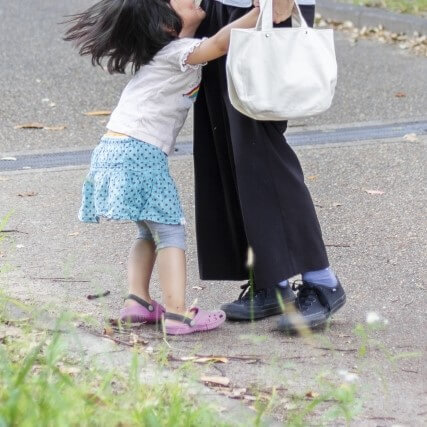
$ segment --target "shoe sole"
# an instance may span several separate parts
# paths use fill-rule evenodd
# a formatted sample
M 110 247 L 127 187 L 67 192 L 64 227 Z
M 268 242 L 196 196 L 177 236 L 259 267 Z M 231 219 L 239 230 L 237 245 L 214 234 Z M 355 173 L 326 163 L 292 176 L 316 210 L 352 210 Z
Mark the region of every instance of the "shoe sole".
M 337 302 L 334 306 L 326 315 L 325 319 L 315 322 L 317 321 L 312 321 L 308 326 L 313 329 L 322 327 L 322 326 L 326 325 L 327 322 L 329 318 L 345 305 L 346 301 L 346 295 L 344 294 Z
M 227 320 L 238 321 L 244 321 L 261 320 L 261 319 L 277 315 L 284 314 L 280 306 L 277 306 L 262 310 L 253 311 L 252 316 L 248 316 L 247 311 L 238 312 L 240 311 L 233 311 L 231 312 L 223 306 L 220 308 L 225 311 Z M 284 301 L 284 304 L 292 304 L 295 300 L 290 301 Z
M 333 308 L 326 314 L 324 319 L 314 320 L 309 321 L 306 325 L 302 327 L 307 327 L 311 329 L 319 329 L 324 326 L 325 326 L 329 318 L 345 305 L 346 301 L 346 295 L 344 294 L 337 302 Z M 298 328 L 288 327 L 288 325 L 282 326 L 279 321 L 278 327 L 278 331 L 285 332 L 293 334 L 298 332 Z

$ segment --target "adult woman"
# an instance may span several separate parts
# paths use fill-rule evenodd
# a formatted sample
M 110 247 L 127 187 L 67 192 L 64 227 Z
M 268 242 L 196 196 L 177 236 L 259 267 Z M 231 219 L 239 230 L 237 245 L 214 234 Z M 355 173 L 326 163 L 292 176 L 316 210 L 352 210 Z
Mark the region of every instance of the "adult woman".
M 246 264 L 248 247 L 252 248 L 255 256 L 254 267 L 255 287 L 250 293 L 248 284 L 243 286 L 243 291 L 237 300 L 222 306 L 229 319 L 240 320 L 258 319 L 281 312 L 277 292 L 285 303 L 294 303 L 295 296 L 286 279 L 297 274 L 303 274 L 303 282 L 299 287 L 296 303 L 307 325 L 314 326 L 325 322 L 328 316 L 345 303 L 345 292 L 330 269 L 321 231 L 310 194 L 305 184 L 299 161 L 283 136 L 287 126 L 287 122 L 259 122 L 242 115 L 231 106 L 227 91 L 224 57 L 207 65 L 203 71 L 202 83 L 195 108 L 194 147 L 196 206 L 196 221 L 200 276 L 205 280 L 244 280 L 249 277 Z M 228 23 L 244 14 L 251 6 L 251 0 L 202 0 L 202 6 L 207 16 L 198 31 L 198 36 L 209 36 Z M 274 0 L 274 20 L 280 26 L 291 26 L 291 12 L 294 0 Z M 302 6 L 302 11 L 309 25 L 314 25 L 314 4 Z M 295 321 L 288 316 L 282 315 L 278 326 L 284 330 L 291 330 Z

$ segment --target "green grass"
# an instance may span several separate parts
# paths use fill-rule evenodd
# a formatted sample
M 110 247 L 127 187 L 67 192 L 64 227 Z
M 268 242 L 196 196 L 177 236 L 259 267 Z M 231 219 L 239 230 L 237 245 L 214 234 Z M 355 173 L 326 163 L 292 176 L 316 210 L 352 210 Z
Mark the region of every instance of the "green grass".
M 362 5 L 370 7 L 375 7 L 384 8 L 389 10 L 395 12 L 418 15 L 427 14 L 427 0 L 344 0 L 344 2 L 349 3 L 353 3 L 358 5 Z
M 59 333 L 31 332 L 31 325 L 10 326 L 7 321 L 0 319 L 0 364 L 0 426 L 53 426 L 154 426 L 188 427 L 193 426 L 220 426 L 225 424 L 218 421 L 218 414 L 215 409 L 198 403 L 180 382 L 171 382 L 152 386 L 140 383 L 140 367 L 135 356 L 127 374 L 82 365 L 81 361 L 71 360 L 66 357 L 66 349 Z M 4 337 L 7 325 L 14 335 Z

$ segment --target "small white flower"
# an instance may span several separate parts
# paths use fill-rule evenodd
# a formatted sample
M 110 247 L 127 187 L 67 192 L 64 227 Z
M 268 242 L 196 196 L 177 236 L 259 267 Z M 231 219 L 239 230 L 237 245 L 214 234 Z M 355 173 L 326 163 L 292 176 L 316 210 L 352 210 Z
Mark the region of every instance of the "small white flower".
M 359 376 L 355 373 L 349 372 L 345 370 L 339 370 L 338 373 L 344 380 L 345 382 L 352 383 L 358 380 L 359 378 Z
M 380 317 L 377 313 L 373 312 L 368 312 L 366 316 L 366 323 L 371 324 L 375 323 L 380 321 Z
M 247 267 L 251 268 L 252 267 L 254 266 L 254 253 L 252 248 L 250 247 L 248 248 L 247 261 Z

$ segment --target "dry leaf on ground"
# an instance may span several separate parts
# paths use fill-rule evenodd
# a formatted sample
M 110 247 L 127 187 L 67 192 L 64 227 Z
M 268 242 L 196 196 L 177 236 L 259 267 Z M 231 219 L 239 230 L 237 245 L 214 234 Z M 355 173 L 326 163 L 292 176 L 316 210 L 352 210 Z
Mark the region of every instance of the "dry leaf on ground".
M 365 189 L 364 190 L 365 192 L 371 195 L 380 195 L 384 194 L 384 191 L 379 190 Z
M 93 294 L 87 295 L 87 299 L 90 300 L 101 298 L 110 295 L 110 291 L 105 291 L 105 292 L 97 294 Z
M 74 376 L 80 373 L 81 371 L 81 369 L 79 367 L 75 366 L 68 366 L 60 365 L 59 367 L 59 371 L 64 374 L 68 374 L 69 375 Z
M 144 345 L 144 346 L 149 344 L 149 342 L 143 339 L 136 334 L 132 332 L 130 335 L 129 343 L 133 345 L 141 344 Z
M 29 192 L 18 193 L 18 196 L 21 197 L 33 197 L 39 194 L 36 192 L 31 191 Z
M 114 336 L 114 332 L 113 328 L 109 327 L 111 326 L 106 326 L 104 329 L 103 334 L 111 337 Z
M 308 391 L 305 395 L 306 398 L 313 399 L 319 396 L 319 393 L 312 391 Z
M 44 127 L 44 125 L 37 122 L 30 122 L 32 123 L 27 123 L 14 126 L 15 129 L 43 129 Z
M 395 97 L 399 98 L 406 97 L 406 93 L 402 92 L 397 92 L 396 94 L 395 92 Z
M 414 133 L 410 133 L 405 135 L 404 134 L 403 139 L 410 142 L 414 142 L 418 141 L 417 135 Z
M 92 111 L 83 113 L 84 115 L 91 116 L 107 116 L 111 115 L 112 111 L 108 110 L 98 110 L 96 111 Z
M 202 382 L 211 384 L 216 385 L 227 386 L 230 384 L 230 380 L 228 377 L 212 376 L 202 376 L 201 379 Z
M 226 357 L 222 357 L 218 356 L 219 357 L 214 356 L 208 357 L 200 357 L 190 356 L 184 357 L 186 356 L 179 358 L 183 361 L 193 361 L 196 363 L 228 363 L 228 359 Z
M 25 123 L 27 124 L 23 124 L 14 126 L 14 129 L 40 129 L 54 131 L 58 131 L 66 129 L 67 127 L 66 125 L 50 126 L 46 126 L 40 123 Z
M 417 55 L 423 56 L 427 56 L 427 36 L 417 33 L 413 33 L 413 35 L 409 35 L 402 33 L 397 33 L 387 30 L 381 25 L 374 27 L 367 27 L 357 28 L 349 21 L 344 22 L 322 18 L 320 15 L 316 14 L 316 25 L 320 28 L 331 27 L 341 31 L 349 35 L 353 46 L 357 43 L 359 39 L 374 39 L 381 43 L 394 44 L 402 50 L 408 50 Z
M 43 128 L 44 130 L 57 131 L 65 130 L 68 127 L 64 125 L 60 125 L 58 126 L 46 126 Z
M 317 179 L 317 175 L 310 175 L 312 176 L 308 176 L 307 179 L 311 181 L 313 181 Z

